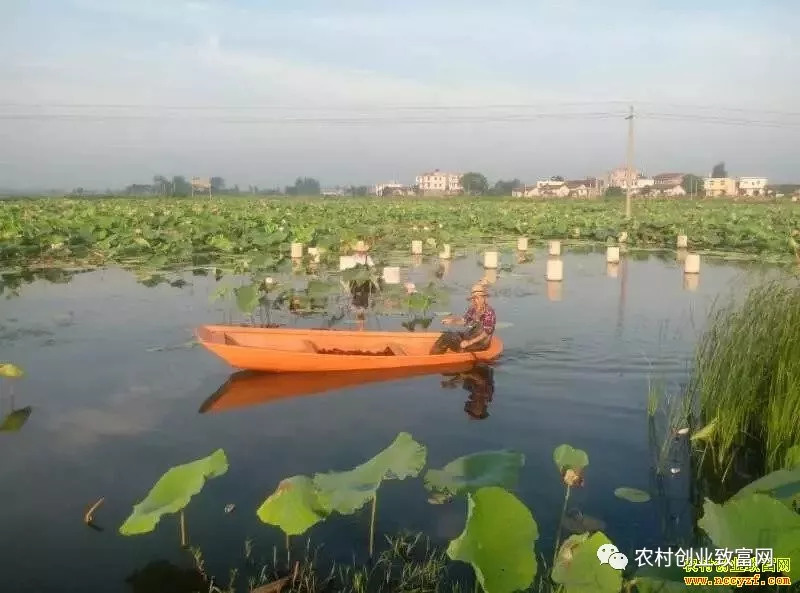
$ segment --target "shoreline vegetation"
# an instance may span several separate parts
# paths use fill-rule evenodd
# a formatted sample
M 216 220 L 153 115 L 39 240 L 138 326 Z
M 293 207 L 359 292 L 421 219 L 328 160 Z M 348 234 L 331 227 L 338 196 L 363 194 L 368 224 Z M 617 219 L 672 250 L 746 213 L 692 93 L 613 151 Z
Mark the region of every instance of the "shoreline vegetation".
M 318 247 L 323 262 L 331 263 L 338 254 L 349 253 L 349 247 L 357 238 L 370 242 L 377 256 L 395 251 L 410 253 L 411 240 L 422 240 L 424 255 L 436 255 L 444 243 L 458 249 L 487 242 L 502 248 L 524 236 L 534 245 L 556 238 L 568 244 L 603 245 L 625 243 L 630 249 L 675 249 L 677 235 L 687 235 L 690 251 L 738 255 L 774 263 L 800 262 L 800 204 L 784 201 L 743 201 L 712 199 L 634 199 L 632 220 L 624 220 L 622 199 L 565 199 L 473 198 L 425 199 L 401 198 L 302 198 L 256 199 L 235 197 L 193 198 L 117 198 L 97 199 L 18 199 L 0 201 L 0 259 L 5 267 L 128 264 L 138 262 L 152 266 L 201 265 L 216 262 L 241 262 L 260 254 L 288 256 L 291 242 Z

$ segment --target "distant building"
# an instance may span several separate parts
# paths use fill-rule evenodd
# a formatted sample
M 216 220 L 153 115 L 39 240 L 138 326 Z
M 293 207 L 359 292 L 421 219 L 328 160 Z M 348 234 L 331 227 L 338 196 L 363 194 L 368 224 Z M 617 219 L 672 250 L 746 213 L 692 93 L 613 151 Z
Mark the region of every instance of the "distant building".
M 682 183 L 677 183 L 673 182 L 659 183 L 654 184 L 649 192 L 653 195 L 667 197 L 681 197 L 687 195 Z
M 321 190 L 321 195 L 334 197 L 337 196 L 345 196 L 345 190 L 341 188 L 328 188 Z
M 738 181 L 738 195 L 753 197 L 758 196 L 763 196 L 767 195 L 767 191 L 768 179 L 760 177 L 740 177 Z
M 618 187 L 626 190 L 628 185 L 627 178 L 627 168 L 623 167 L 619 167 L 609 172 L 606 178 L 606 183 L 607 187 Z M 638 170 L 634 169 L 632 171 L 632 175 L 634 182 L 634 189 L 636 186 L 635 181 L 643 176 Z
M 535 197 L 538 195 L 537 190 L 537 186 L 525 185 L 524 186 L 512 189 L 512 197 Z
M 667 186 L 665 185 L 673 186 L 682 184 L 684 179 L 686 175 L 682 173 L 664 173 L 653 176 L 654 186 Z
M 597 197 L 600 193 L 600 187 L 599 180 L 595 179 L 585 179 L 583 180 L 574 180 L 566 181 L 565 183 L 569 191 L 568 196 L 578 198 L 592 198 Z
M 548 180 L 538 180 L 536 186 L 536 195 L 540 197 L 566 197 L 569 195 L 570 191 L 565 181 L 558 181 L 550 179 Z
M 737 195 L 737 180 L 733 178 L 718 178 L 708 177 L 703 180 L 703 185 L 706 196 L 710 197 L 729 196 L 733 196 Z
M 390 182 L 376 185 L 374 189 L 374 194 L 379 197 L 383 196 L 386 194 L 393 196 L 412 196 L 416 193 L 413 188 L 397 182 Z
M 416 184 L 423 194 L 444 195 L 458 194 L 462 191 L 461 182 L 461 174 L 457 173 L 447 173 L 437 169 L 433 171 L 424 173 L 416 177 Z

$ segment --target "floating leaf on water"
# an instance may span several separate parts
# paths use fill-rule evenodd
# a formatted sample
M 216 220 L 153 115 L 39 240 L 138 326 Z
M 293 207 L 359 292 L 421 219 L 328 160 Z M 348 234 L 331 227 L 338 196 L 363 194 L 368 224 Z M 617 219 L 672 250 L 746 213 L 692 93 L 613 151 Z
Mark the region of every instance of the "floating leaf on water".
M 635 503 L 642 503 L 647 502 L 651 499 L 650 495 L 646 492 L 638 489 L 626 487 L 622 487 L 615 489 L 614 493 L 616 497 Z
M 318 490 L 323 507 L 344 514 L 352 514 L 374 497 L 382 481 L 393 479 L 399 480 L 417 476 L 425 464 L 427 451 L 425 446 L 415 441 L 409 433 L 401 432 L 388 447 L 366 462 L 348 471 L 321 473 L 315 474 L 313 478 L 314 485 Z
M 24 425 L 26 423 L 32 412 L 32 407 L 28 406 L 23 408 L 13 411 L 0 422 L 0 431 L 5 432 L 15 432 L 20 430 Z
M 573 535 L 565 540 L 559 550 L 556 562 L 551 574 L 553 581 L 564 586 L 566 593 L 620 593 L 622 582 L 622 571 L 613 568 L 607 563 L 600 563 L 597 553 L 599 548 L 604 545 L 613 545 L 604 533 L 598 532 L 591 535 L 587 534 Z
M 475 491 L 483 487 L 494 486 L 512 489 L 516 487 L 520 471 L 526 459 L 522 453 L 504 450 L 480 452 L 455 459 L 440 469 L 432 469 L 427 471 L 424 477 L 424 486 L 432 495 L 437 504 L 444 502 L 462 494 Z
M 800 466 L 794 469 L 788 470 L 778 470 L 752 482 L 744 487 L 732 496 L 730 500 L 741 499 L 755 493 L 766 494 L 785 502 L 791 502 L 800 492 Z
M 453 560 L 469 563 L 473 568 L 478 582 L 486 593 L 511 593 L 528 588 L 536 576 L 537 564 L 534 547 L 539 535 L 538 526 L 529 509 L 512 494 L 499 487 L 487 487 L 468 494 L 468 508 L 465 529 L 457 538 L 451 541 L 447 549 L 447 556 Z
M 789 575 L 794 579 L 800 578 L 800 515 L 781 502 L 770 496 L 758 493 L 750 493 L 740 497 L 736 497 L 720 505 L 706 499 L 703 508 L 703 516 L 697 523 L 704 530 L 717 548 L 768 548 L 772 550 L 774 558 L 790 558 Z
M 24 376 L 24 371 L 18 366 L 12 363 L 0 363 L 0 377 L 7 378 L 20 378 Z
M 555 448 L 553 455 L 554 462 L 561 473 L 563 473 L 570 468 L 580 474 L 583 469 L 589 464 L 588 454 L 584 450 L 577 449 L 568 444 L 562 444 Z
M 236 297 L 237 306 L 242 313 L 250 313 L 255 309 L 258 304 L 260 297 L 258 284 L 254 283 L 233 289 Z
M 262 522 L 279 527 L 286 534 L 290 536 L 303 534 L 311 527 L 326 518 L 331 512 L 325 509 L 312 479 L 306 476 L 300 475 L 282 480 L 275 491 L 262 504 L 257 511 L 257 515 Z
M 135 505 L 131 514 L 118 530 L 123 535 L 133 535 L 151 532 L 164 514 L 179 512 L 187 506 L 193 496 L 200 492 L 206 480 L 226 474 L 228 467 L 227 458 L 223 449 L 219 449 L 207 457 L 170 468 L 156 483 L 144 499 Z

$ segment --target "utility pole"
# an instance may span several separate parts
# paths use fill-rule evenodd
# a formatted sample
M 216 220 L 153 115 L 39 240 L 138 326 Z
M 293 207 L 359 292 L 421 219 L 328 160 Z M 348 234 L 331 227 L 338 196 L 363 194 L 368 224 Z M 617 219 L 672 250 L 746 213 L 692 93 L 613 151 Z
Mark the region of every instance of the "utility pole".
M 626 219 L 630 219 L 631 215 L 631 202 L 633 179 L 633 162 L 634 140 L 634 107 L 630 106 L 629 115 L 625 118 L 629 121 L 628 132 L 627 161 L 626 205 L 625 214 Z

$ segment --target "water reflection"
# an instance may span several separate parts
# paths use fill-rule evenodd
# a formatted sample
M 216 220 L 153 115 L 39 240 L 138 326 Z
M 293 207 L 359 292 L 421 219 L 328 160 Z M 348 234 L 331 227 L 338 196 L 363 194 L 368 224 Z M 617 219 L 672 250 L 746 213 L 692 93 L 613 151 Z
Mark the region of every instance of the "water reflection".
M 461 384 L 470 394 L 464 409 L 471 417 L 482 419 L 488 416 L 488 404 L 493 400 L 494 388 L 493 369 L 487 365 L 469 362 L 435 368 L 426 367 L 395 369 L 377 369 L 357 371 L 321 373 L 316 372 L 280 373 L 261 373 L 253 371 L 236 372 L 208 398 L 202 404 L 199 410 L 200 414 L 226 411 L 309 395 L 368 384 L 392 381 L 437 374 L 443 375 L 442 387 L 451 388 Z
M 197 591 L 209 590 L 209 585 L 203 577 L 195 568 L 182 568 L 166 560 L 157 560 L 150 563 L 143 568 L 134 572 L 125 579 L 132 593 L 154 593 L 158 592 L 181 593 L 193 593 Z
M 563 282 L 559 281 L 547 281 L 546 283 L 547 297 L 549 301 L 554 302 L 558 302 L 562 300 L 563 296 Z

